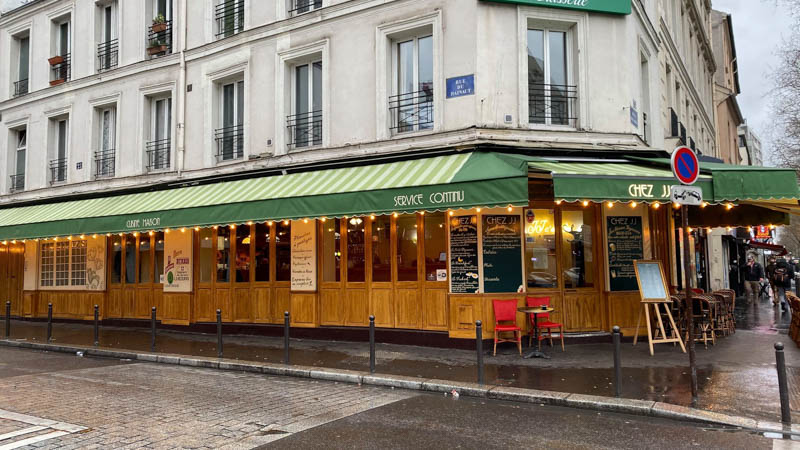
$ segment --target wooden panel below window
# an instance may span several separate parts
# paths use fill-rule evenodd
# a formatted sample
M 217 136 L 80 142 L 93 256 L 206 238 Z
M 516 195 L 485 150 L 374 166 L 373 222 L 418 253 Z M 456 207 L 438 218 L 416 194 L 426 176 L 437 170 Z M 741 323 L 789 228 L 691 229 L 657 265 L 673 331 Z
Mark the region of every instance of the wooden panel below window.
M 36 317 L 36 311 L 38 292 L 36 291 L 25 291 L 23 295 L 23 313 L 24 317 Z
M 145 288 L 137 288 L 136 290 L 134 316 L 128 318 L 147 319 L 151 318 L 151 308 L 155 306 L 158 309 L 158 305 L 153 301 L 152 288 L 149 286 Z
M 252 323 L 254 320 L 254 304 L 250 288 L 240 288 L 238 287 L 233 289 L 234 294 L 233 297 L 233 316 L 232 318 L 234 322 L 243 322 Z
M 563 298 L 560 291 L 537 291 L 535 292 L 529 292 L 525 298 L 524 302 L 520 303 L 520 306 L 527 306 L 527 297 L 549 297 L 551 306 L 555 310 L 550 313 L 549 320 L 550 321 L 564 324 L 566 315 L 564 308 Z M 520 325 L 526 333 L 531 329 L 531 321 L 528 314 L 522 314 L 529 317 L 524 317 L 524 325 Z
M 275 300 L 272 305 L 272 317 L 273 323 L 284 324 L 284 312 L 289 311 L 292 315 L 294 314 L 291 308 L 291 294 L 290 289 L 287 285 L 286 287 L 278 287 L 274 288 Z
M 367 292 L 366 288 L 349 288 L 345 290 L 345 302 L 346 306 L 345 325 L 348 326 L 367 326 L 369 321 L 368 319 L 369 313 L 369 304 Z
M 290 309 L 291 313 L 291 326 L 300 327 L 316 327 L 316 293 L 291 293 L 291 305 Z
M 448 329 L 447 300 L 447 287 L 442 288 L 426 288 L 424 291 L 423 312 L 424 324 L 424 329 L 429 330 L 433 330 L 444 331 Z
M 419 289 L 398 288 L 395 292 L 396 304 L 396 327 L 407 329 L 422 329 L 422 301 Z
M 211 321 L 216 322 L 216 310 L 221 309 L 222 320 L 225 322 L 230 322 L 234 316 L 233 312 L 231 296 L 231 288 L 225 287 L 224 288 L 216 287 L 213 292 L 214 292 L 213 306 L 211 313 Z
M 135 309 L 135 299 L 136 295 L 135 288 L 127 286 L 122 288 L 123 296 L 123 301 L 122 318 L 136 318 Z
M 624 335 L 629 336 L 635 332 L 636 323 L 639 313 L 642 309 L 640 299 L 640 295 L 637 290 L 632 292 L 608 292 L 609 310 L 610 315 L 609 322 L 612 326 L 619 326 Z M 646 336 L 646 326 L 640 328 L 639 333 Z
M 274 322 L 270 314 L 271 295 L 272 289 L 268 287 L 255 287 L 252 291 L 252 297 L 254 316 L 254 321 L 257 323 L 270 323 Z
M 123 291 L 119 286 L 110 288 L 108 293 L 105 311 L 101 310 L 101 316 L 105 318 L 121 318 L 123 309 Z
M 197 291 L 194 303 L 194 322 L 211 322 L 215 320 L 215 307 L 213 293 L 213 289 L 209 287 L 200 287 Z
M 393 305 L 393 291 L 391 287 L 373 287 L 370 292 L 370 314 L 375 316 L 375 327 L 388 327 L 390 328 L 395 326 L 395 317 Z
M 342 301 L 343 291 L 339 288 L 322 288 L 320 291 L 320 324 L 324 326 L 329 326 L 344 325 L 345 302 Z
M 163 293 L 162 305 L 160 314 L 162 323 L 178 325 L 188 325 L 190 322 L 191 301 L 192 293 Z
M 566 292 L 564 298 L 566 320 L 564 324 L 566 331 L 601 331 L 603 327 L 603 317 L 604 311 L 602 298 L 602 294 L 597 292 L 581 293 L 583 292 Z
M 449 310 L 450 314 L 449 333 L 450 337 L 455 338 L 475 338 L 475 321 L 483 318 L 483 299 L 479 296 L 459 296 L 451 295 L 449 299 Z

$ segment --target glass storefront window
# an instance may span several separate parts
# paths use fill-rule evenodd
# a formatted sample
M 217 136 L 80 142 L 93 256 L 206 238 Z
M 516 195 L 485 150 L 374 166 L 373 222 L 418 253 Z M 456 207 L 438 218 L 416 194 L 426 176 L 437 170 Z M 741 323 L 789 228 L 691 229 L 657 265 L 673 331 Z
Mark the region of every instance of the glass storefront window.
M 136 269 L 136 238 L 132 235 L 124 235 L 125 257 L 125 282 L 129 284 L 135 283 Z
M 154 283 L 163 283 L 164 267 L 164 232 L 156 232 L 154 239 L 155 254 L 154 261 Z
M 276 228 L 276 281 L 291 281 L 291 222 L 278 222 Z
M 556 288 L 558 284 L 558 275 L 556 253 L 556 241 L 554 211 L 550 209 L 532 209 L 525 212 L 525 251 L 527 287 L 532 288 Z
M 121 282 L 122 274 L 122 238 L 117 235 L 111 236 L 111 251 L 112 255 L 111 258 L 112 262 L 111 281 L 112 284 L 117 284 Z
M 418 260 L 417 253 L 417 217 L 414 215 L 403 215 L 397 218 L 397 261 L 398 281 L 417 281 L 418 278 L 417 273 Z
M 372 222 L 372 282 L 391 282 L 391 216 L 378 216 Z
M 364 219 L 360 217 L 354 217 L 347 220 L 347 282 L 365 282 L 365 226 Z
M 426 281 L 437 281 L 437 270 L 447 270 L 446 228 L 445 213 L 431 213 L 424 216 L 424 237 L 425 265 Z
M 139 283 L 152 283 L 152 273 L 151 256 L 150 252 L 151 248 L 150 235 L 141 235 L 139 243 Z
M 595 283 L 594 279 L 593 243 L 594 237 L 592 228 L 595 223 L 595 208 L 588 208 L 581 210 L 562 210 L 562 255 L 564 282 L 564 288 L 569 289 L 594 287 Z
M 217 282 L 221 283 L 230 282 L 230 230 L 227 226 L 222 226 L 217 229 L 216 263 Z
M 250 282 L 250 255 L 251 233 L 251 225 L 241 225 L 236 228 L 236 256 L 235 260 L 236 264 L 236 282 Z
M 270 269 L 269 264 L 270 250 L 269 246 L 270 242 L 270 226 L 262 223 L 255 224 L 255 258 L 254 263 L 255 277 L 255 281 L 260 282 L 266 282 L 270 280 Z
M 323 277 L 323 282 L 339 282 L 341 278 L 341 254 L 340 237 L 341 223 L 340 219 L 334 219 L 332 220 L 327 220 L 321 224 L 323 237 L 322 263 Z
M 213 265 L 214 258 L 213 251 L 213 230 L 209 228 L 202 228 L 199 233 L 199 282 L 204 283 L 209 283 L 212 281 Z

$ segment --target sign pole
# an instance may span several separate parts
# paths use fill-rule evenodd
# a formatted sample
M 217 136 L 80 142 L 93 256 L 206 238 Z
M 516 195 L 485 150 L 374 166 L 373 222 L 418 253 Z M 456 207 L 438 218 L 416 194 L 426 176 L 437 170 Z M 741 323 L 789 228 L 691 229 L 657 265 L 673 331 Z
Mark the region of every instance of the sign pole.
M 691 379 L 692 406 L 696 406 L 698 398 L 698 388 L 697 373 L 695 353 L 695 344 L 693 324 L 693 307 L 692 292 L 690 288 L 690 260 L 688 222 L 688 206 L 682 205 L 681 210 L 683 241 L 683 262 L 684 280 L 686 315 L 687 313 L 688 346 L 689 360 Z

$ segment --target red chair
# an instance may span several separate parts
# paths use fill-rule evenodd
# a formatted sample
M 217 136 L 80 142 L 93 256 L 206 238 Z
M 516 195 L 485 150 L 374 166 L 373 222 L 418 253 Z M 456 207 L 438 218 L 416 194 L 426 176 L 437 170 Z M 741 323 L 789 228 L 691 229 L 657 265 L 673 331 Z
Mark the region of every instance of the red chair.
M 495 318 L 494 337 L 494 345 L 493 356 L 496 356 L 497 342 L 516 342 L 520 355 L 522 354 L 521 341 L 521 328 L 516 325 L 517 300 L 492 300 Z M 506 339 L 498 338 L 499 333 L 505 333 L 513 331 L 514 339 Z M 513 322 L 510 324 L 501 324 L 501 322 Z
M 552 329 L 557 328 L 560 336 L 562 351 L 565 351 L 563 324 L 549 321 L 549 313 L 542 313 L 537 315 L 531 314 L 530 315 L 531 328 L 529 332 L 529 347 L 533 337 L 536 317 L 543 320 L 538 322 L 539 336 L 538 348 L 541 349 L 541 341 L 545 339 L 545 337 L 542 331 L 547 330 L 549 340 L 551 347 L 553 346 Z M 527 307 L 533 307 L 550 306 L 550 297 L 527 297 L 526 301 Z
M 704 290 L 699 288 L 690 288 L 691 291 L 695 294 L 705 294 Z

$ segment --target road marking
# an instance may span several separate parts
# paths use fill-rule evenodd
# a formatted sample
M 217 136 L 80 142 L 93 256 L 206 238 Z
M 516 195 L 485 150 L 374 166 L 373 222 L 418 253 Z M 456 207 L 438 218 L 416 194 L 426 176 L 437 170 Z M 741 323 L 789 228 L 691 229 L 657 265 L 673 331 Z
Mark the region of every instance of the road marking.
M 0 446 L 0 450 L 9 450 L 17 448 L 55 438 L 70 434 L 69 432 L 61 431 L 55 431 L 50 433 L 43 435 L 33 437 L 19 441 L 4 445 Z
M 40 426 L 34 426 L 27 428 L 7 433 L 0 436 L 0 441 L 6 440 L 15 437 L 35 432 L 43 430 L 48 429 L 48 427 Z

